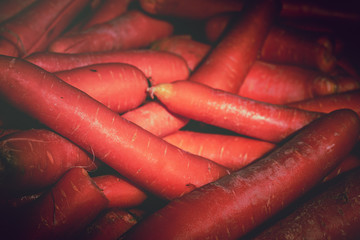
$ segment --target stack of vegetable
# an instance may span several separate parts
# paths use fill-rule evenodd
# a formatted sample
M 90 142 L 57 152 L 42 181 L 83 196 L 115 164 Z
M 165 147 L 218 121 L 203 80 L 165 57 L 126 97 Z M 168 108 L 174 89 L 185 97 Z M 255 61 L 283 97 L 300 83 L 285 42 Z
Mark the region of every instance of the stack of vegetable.
M 0 200 L 0 223 L 2 235 L 10 239 L 288 239 L 358 239 L 360 235 L 360 157 L 359 153 L 360 115 L 360 68 L 358 38 L 349 32 L 360 27 L 360 7 L 350 1 L 330 3 L 326 1 L 262 0 L 161 0 L 41 0 L 19 1 L 7 0 L 0 3 L 0 186 L 2 193 Z

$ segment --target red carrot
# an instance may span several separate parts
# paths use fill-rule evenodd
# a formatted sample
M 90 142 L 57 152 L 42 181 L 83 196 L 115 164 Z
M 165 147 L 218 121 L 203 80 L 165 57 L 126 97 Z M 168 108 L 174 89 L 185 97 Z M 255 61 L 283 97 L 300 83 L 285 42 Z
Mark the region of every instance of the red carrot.
M 0 2 L 0 23 L 14 16 L 20 12 L 25 9 L 32 4 L 38 0 L 3 0 L 1 1 Z
M 221 1 L 213 0 L 160 0 L 140 0 L 141 7 L 147 12 L 153 14 L 184 18 L 195 19 L 204 19 L 220 13 L 225 12 L 239 11 L 243 10 L 244 5 L 244 1 L 240 0 L 223 0 Z
M 48 47 L 49 52 L 68 53 L 100 52 L 109 51 L 131 49 L 146 47 L 154 41 L 171 35 L 173 31 L 173 26 L 169 22 L 151 17 L 148 16 L 137 10 L 132 10 L 108 22 L 96 25 L 88 29 L 82 30 L 68 34 L 58 38 Z
M 173 201 L 132 228 L 122 239 L 226 239 L 238 239 L 288 205 L 320 182 L 323 177 L 336 166 L 351 149 L 357 140 L 360 132 L 360 121 L 357 115 L 350 110 L 339 110 L 316 120 L 308 125 L 287 142 L 265 157 L 240 170 L 197 189 Z
M 121 113 L 136 108 L 146 100 L 146 90 L 148 86 L 147 80 L 142 71 L 131 65 L 119 63 L 106 63 L 104 64 L 97 64 L 64 71 L 55 73 L 56 76 L 71 85 L 85 92 L 95 99 L 99 101 L 114 111 Z
M 0 128 L 0 139 L 3 137 L 16 132 L 20 131 L 22 130 L 14 129 L 10 129 Z
M 102 53 L 65 54 L 57 53 L 36 53 L 26 58 L 26 60 L 39 66 L 47 71 L 52 72 L 67 70 L 88 65 L 102 63 L 111 63 L 115 62 L 122 63 L 127 63 L 135 66 L 139 68 L 153 84 L 164 82 L 169 82 L 177 80 L 184 80 L 188 78 L 189 74 L 189 69 L 184 59 L 174 54 L 159 51 L 147 50 L 129 50 L 125 51 L 118 51 Z
M 114 207 L 125 208 L 134 207 L 140 205 L 147 197 L 146 193 L 141 190 L 137 187 L 133 185 L 126 180 L 120 177 L 113 175 L 101 175 L 92 178 L 96 185 L 101 189 L 105 196 L 109 201 L 108 206 L 109 208 Z
M 3 190 L 12 194 L 18 194 L 37 191 L 42 189 L 56 182 L 60 176 L 64 174 L 67 170 L 76 166 L 83 166 L 90 170 L 96 167 L 91 156 L 86 152 L 66 139 L 51 131 L 43 129 L 30 129 L 16 132 L 12 134 L 8 135 L 1 139 L 0 144 L 1 174 L 1 181 L 0 185 Z
M 327 175 L 323 180 L 325 182 L 330 180 L 336 177 L 353 169 L 360 167 L 360 157 L 357 155 L 360 155 L 355 153 L 351 153 L 343 159 L 338 166 Z M 355 145 L 355 147 L 353 148 L 359 147 Z
M 57 0 L 53 1 L 43 0 L 38 0 L 16 16 L 1 24 L 1 31 L 0 35 L 14 44 L 18 49 L 21 56 L 25 56 L 37 51 L 41 51 L 45 50 L 50 42 L 51 42 L 60 35 L 80 11 L 88 4 L 89 0 Z
M 338 85 L 336 81 L 328 75 L 318 71 L 296 66 L 281 64 L 274 64 L 261 61 L 256 61 L 247 75 L 238 93 L 241 96 L 250 98 L 256 100 L 276 104 L 284 104 L 316 97 L 319 96 L 332 94 L 338 91 Z
M 162 105 L 156 102 L 151 101 L 137 108 L 127 112 L 122 115 L 122 117 L 132 122 L 155 135 L 161 137 L 165 136 L 174 132 L 185 126 L 189 121 L 188 119 L 177 115 L 170 112 Z
M 32 203 L 21 215 L 21 220 L 18 226 L 17 232 L 14 236 L 19 236 L 24 239 L 66 239 L 79 231 L 92 221 L 99 213 L 107 207 L 107 200 L 98 187 L 94 184 L 86 171 L 81 168 L 73 168 L 67 172 L 51 190 Z
M 219 90 L 214 89 L 198 83 L 189 81 L 177 81 L 172 83 L 165 83 L 154 86 L 149 89 L 150 94 L 155 96 L 172 112 L 185 117 L 226 129 L 248 136 L 272 142 L 277 142 L 282 140 L 321 115 L 320 113 L 305 111 L 280 105 L 270 104 L 253 100 Z
M 296 208 L 290 215 L 286 216 L 268 228 L 253 239 L 258 240 L 264 239 L 268 240 L 275 239 L 350 239 L 358 239 L 360 236 L 359 228 L 360 220 L 360 204 L 359 200 L 360 190 L 360 169 L 357 170 L 343 176 L 331 184 L 319 189 L 319 192 Z
M 12 43 L 9 41 L 5 39 L 0 37 L 0 55 L 3 55 L 17 57 L 20 55 L 19 52 L 18 48 Z
M 217 41 L 224 32 L 227 27 L 229 26 L 229 22 L 233 21 L 236 15 L 236 13 L 221 13 L 223 14 L 216 15 L 211 17 L 206 20 L 204 28 L 206 39 L 213 43 Z
M 209 160 L 183 151 L 123 118 L 83 92 L 75 88 L 40 68 L 21 59 L 0 56 L 0 84 L 1 94 L 18 108 L 37 119 L 63 136 L 69 139 L 97 157 L 132 182 L 157 196 L 171 199 L 179 196 L 207 183 L 215 180 L 227 174 L 228 170 Z
M 237 18 L 229 31 L 209 54 L 204 61 L 195 72 L 191 75 L 190 80 L 202 83 L 215 88 L 234 93 L 237 93 L 249 70 L 255 61 L 268 32 L 280 9 L 280 2 L 271 0 L 259 0 L 261 1 L 250 2 L 244 9 L 244 13 Z
M 133 1 L 131 0 L 103 0 L 96 8 L 90 17 L 82 27 L 82 29 L 87 29 L 97 24 L 99 24 L 104 23 L 113 19 L 123 14 L 128 10 L 128 5 Z
M 232 171 L 238 170 L 259 158 L 275 147 L 275 145 L 271 143 L 243 137 L 230 135 L 207 133 L 203 133 L 191 131 L 178 131 L 166 136 L 163 139 L 172 144 L 184 150 L 197 155 L 205 157 L 226 167 Z

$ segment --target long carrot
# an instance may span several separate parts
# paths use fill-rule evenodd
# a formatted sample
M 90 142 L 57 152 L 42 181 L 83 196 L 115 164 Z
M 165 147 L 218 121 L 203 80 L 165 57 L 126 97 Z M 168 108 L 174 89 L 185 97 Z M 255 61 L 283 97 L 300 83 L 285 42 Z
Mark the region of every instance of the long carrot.
M 150 50 L 129 50 L 125 51 L 118 51 L 102 53 L 65 54 L 57 53 L 36 53 L 24 59 L 35 64 L 44 69 L 50 72 L 62 71 L 93 64 L 104 63 L 111 63 L 115 62 L 120 63 L 127 63 L 135 66 L 139 68 L 153 84 L 164 82 L 179 80 L 184 80 L 188 78 L 190 72 L 184 59 L 174 54 L 166 52 Z
M 132 65 L 119 63 L 105 63 L 103 64 L 97 64 L 54 73 L 59 78 L 73 86 L 85 92 L 95 99 L 99 101 L 114 111 L 121 113 L 136 108 L 146 100 L 146 90 L 148 86 L 147 80 L 142 71 Z
M 177 131 L 162 138 L 165 139 L 164 140 L 184 150 L 197 155 L 205 157 L 226 167 L 232 171 L 238 170 L 254 161 L 267 153 L 275 147 L 275 144 L 267 142 L 238 136 L 210 133 L 205 133 L 190 131 Z
M 280 10 L 280 4 L 278 1 L 266 0 L 251 2 L 249 1 L 242 14 L 238 16 L 233 25 L 217 45 L 211 51 L 204 61 L 190 77 L 189 80 L 199 82 L 215 88 L 234 93 L 237 93 L 247 73 L 255 61 L 268 32 Z
M 182 195 L 200 186 L 217 179 L 227 174 L 228 170 L 209 160 L 183 151 L 123 118 L 83 92 L 69 85 L 53 75 L 34 65 L 22 59 L 0 56 L 0 84 L 1 94 L 21 110 L 27 113 L 65 137 L 69 139 L 97 157 L 132 182 L 146 190 L 160 197 L 171 199 Z
M 211 88 L 202 84 L 190 81 L 177 81 L 172 83 L 165 83 L 154 86 L 149 89 L 150 94 L 155 96 L 172 112 L 188 118 L 233 131 L 237 133 L 267 141 L 274 142 L 279 142 L 321 115 L 320 113 L 306 111 L 279 105 L 266 103 L 253 100 L 223 91 Z
M 96 166 L 92 157 L 86 152 L 66 139 L 51 131 L 43 129 L 31 129 L 16 132 L 6 136 L 0 140 L 1 177 L 1 181 L 0 185 L 3 190 L 9 194 L 15 194 L 32 193 L 43 189 L 48 186 L 55 183 L 61 175 L 71 168 L 78 166 L 86 167 L 87 170 L 93 170 Z
M 288 205 L 320 182 L 323 177 L 336 166 L 351 149 L 357 140 L 360 132 L 360 121 L 357 115 L 351 110 L 339 110 L 316 120 L 308 125 L 292 138 L 267 156 L 240 170 L 197 189 L 173 201 L 132 228 L 122 239 L 214 239 L 238 239 Z
M 59 36 L 76 16 L 89 2 L 89 0 L 78 0 L 74 1 L 70 0 L 57 0 L 53 1 L 43 0 L 38 0 L 31 5 L 18 15 L 1 24 L 1 30 L 0 35 L 14 44 L 18 49 L 21 56 L 25 56 L 37 51 L 42 51 L 46 49 L 49 43 Z
M 173 33 L 173 25 L 166 21 L 151 17 L 137 10 L 133 10 L 127 12 L 112 20 L 111 21 L 96 25 L 88 29 L 82 30 L 68 34 L 58 38 L 50 44 L 48 49 L 50 52 L 67 53 L 102 52 L 109 51 L 131 49 L 147 47 L 151 43 L 156 40 L 169 36 Z

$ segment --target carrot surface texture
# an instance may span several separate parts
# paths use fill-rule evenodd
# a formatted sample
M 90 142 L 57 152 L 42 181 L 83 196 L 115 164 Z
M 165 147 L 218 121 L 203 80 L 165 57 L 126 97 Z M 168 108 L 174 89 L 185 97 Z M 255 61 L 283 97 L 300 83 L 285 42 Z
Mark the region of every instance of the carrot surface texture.
M 173 25 L 163 20 L 153 18 L 137 10 L 133 10 L 127 12 L 111 21 L 96 25 L 88 29 L 82 30 L 68 34 L 58 38 L 53 42 L 50 45 L 48 49 L 50 52 L 67 53 L 98 52 L 131 49 L 146 47 L 154 41 L 171 35 L 173 31 Z
M 253 100 L 210 87 L 199 83 L 188 81 L 175 81 L 177 82 L 160 84 L 149 88 L 149 93 L 154 96 L 172 112 L 185 117 L 226 129 L 230 130 L 243 135 L 252 137 L 271 142 L 277 142 L 281 141 L 315 119 L 322 115 L 321 113 L 311 112 L 279 105 L 266 103 Z
M 160 197 L 171 199 L 182 195 L 198 187 L 228 174 L 227 169 L 207 159 L 185 152 L 123 118 L 86 94 L 61 80 L 52 74 L 22 59 L 0 56 L 0 84 L 1 94 L 15 106 L 80 146 L 113 168 L 132 182 Z
M 269 30 L 280 11 L 280 2 L 276 0 L 260 0 L 258 1 L 248 1 L 248 3 L 244 8 L 242 14 L 239 14 L 232 26 L 229 30 L 219 42 L 209 53 L 206 58 L 193 73 L 188 80 L 199 82 L 215 88 L 233 93 L 237 93 L 248 72 L 255 61 Z
M 101 53 L 64 54 L 60 53 L 36 53 L 24 59 L 35 64 L 47 71 L 52 72 L 62 71 L 94 64 L 105 63 L 126 63 L 138 67 L 153 84 L 164 82 L 169 82 L 177 80 L 184 80 L 188 78 L 190 73 L 189 69 L 184 59 L 172 53 L 150 50 L 125 50 L 121 51 L 117 51 Z
M 147 79 L 142 71 L 132 65 L 119 63 L 106 63 L 104 64 L 96 64 L 69 70 L 53 73 L 58 77 L 69 84 L 83 91 L 109 108 L 116 112 L 122 113 L 135 108 L 142 104 L 146 98 L 146 90 L 148 86 Z
M 267 156 L 240 170 L 197 189 L 171 202 L 133 227 L 122 239 L 203 239 L 238 239 L 290 204 L 312 188 L 347 155 L 358 139 L 360 128 L 360 121 L 357 115 L 351 110 L 338 110 L 322 117 L 310 123 L 284 144 Z

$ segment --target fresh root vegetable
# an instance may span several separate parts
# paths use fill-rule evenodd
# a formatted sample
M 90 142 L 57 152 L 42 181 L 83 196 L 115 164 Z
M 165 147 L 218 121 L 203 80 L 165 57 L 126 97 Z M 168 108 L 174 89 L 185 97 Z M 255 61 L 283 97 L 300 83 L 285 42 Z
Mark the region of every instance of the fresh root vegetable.
M 216 15 L 211 17 L 206 20 L 204 28 L 205 34 L 206 39 L 212 43 L 215 43 L 226 30 L 227 27 L 228 29 L 229 23 L 230 22 L 232 22 L 236 15 L 236 13 L 221 13 L 223 14 Z
M 177 131 L 186 125 L 189 121 L 189 119 L 183 117 L 172 113 L 167 110 L 163 105 L 154 101 L 150 101 L 137 108 L 122 114 L 122 117 L 130 121 L 144 129 L 159 137 L 165 136 Z
M 171 53 L 162 51 L 146 50 L 125 50 L 121 51 L 117 51 L 101 53 L 87 53 L 73 54 L 51 53 L 36 53 L 24 59 L 50 72 L 56 72 L 94 64 L 105 63 L 126 63 L 138 67 L 153 84 L 164 82 L 171 82 L 177 80 L 186 80 L 189 76 L 190 72 L 185 60 L 181 57 Z
M 118 176 L 112 175 L 101 175 L 92 178 L 96 185 L 101 189 L 105 196 L 109 201 L 108 208 L 116 207 L 121 208 L 128 208 L 137 206 L 144 202 L 147 198 L 147 194 L 143 191 L 126 180 Z
M 89 0 L 56 0 L 52 1 L 44 0 L 38 0 L 32 4 L 19 14 L 0 24 L 0 36 L 6 39 L 12 43 L 17 47 L 20 56 L 25 56 L 38 51 L 44 51 L 53 40 L 61 34 L 80 11 L 88 4 Z
M 14 236 L 25 239 L 67 239 L 81 230 L 89 224 L 102 211 L 107 207 L 108 201 L 98 187 L 93 182 L 85 169 L 79 167 L 71 169 L 63 175 L 57 183 L 47 192 L 37 199 L 22 212 L 20 214 L 20 221 L 16 224 L 21 230 L 15 228 Z
M 43 129 L 31 129 L 29 130 L 18 131 L 1 138 L 0 145 L 0 161 L 1 159 L 0 184 L 1 188 L 6 193 L 12 195 L 18 195 L 26 192 L 30 193 L 41 190 L 53 184 L 68 170 L 74 167 L 79 166 L 85 167 L 88 170 L 94 170 L 96 167 L 93 157 L 80 148 L 61 136 L 51 131 Z
M 335 110 L 345 108 L 350 109 L 356 112 L 360 117 L 360 90 L 351 91 L 329 95 L 306 100 L 287 104 L 288 106 L 305 110 L 310 111 L 314 111 L 319 112 L 328 113 Z
M 235 171 L 249 164 L 272 150 L 275 146 L 275 144 L 244 137 L 240 136 L 220 134 L 195 132 L 193 131 L 177 131 L 162 138 L 166 141 L 186 151 L 204 157 L 224 166 L 230 170 Z
M 308 197 L 306 201 L 301 204 L 292 212 L 275 223 L 253 238 L 254 240 L 289 239 L 353 239 L 358 239 L 360 236 L 359 228 L 360 220 L 360 203 L 359 199 L 360 193 L 360 168 L 340 177 L 330 184 L 328 184 L 318 190 L 312 198 Z
M 237 17 L 232 26 L 215 47 L 209 53 L 202 63 L 190 77 L 189 80 L 202 83 L 212 87 L 233 93 L 237 93 L 248 72 L 256 59 L 268 32 L 280 11 L 281 6 L 280 1 L 274 0 L 261 0 L 257 1 L 250 1 L 245 6 L 242 14 Z
M 360 157 L 358 153 L 357 154 L 352 152 L 342 160 L 339 165 L 326 176 L 323 180 L 323 182 L 329 181 L 330 180 L 338 176 L 356 168 L 360 167 Z M 358 147 L 359 144 L 356 144 L 358 145 L 353 148 Z
M 133 10 L 127 12 L 111 21 L 96 25 L 88 29 L 82 30 L 68 34 L 58 38 L 49 45 L 48 51 L 62 53 L 76 53 L 99 52 L 130 49 L 147 47 L 149 45 L 154 41 L 170 35 L 173 33 L 173 25 L 166 21 L 151 17 L 137 10 Z
M 22 130 L 16 129 L 12 129 L 0 128 L 0 139 L 3 137 L 16 132 L 20 131 Z
M 18 14 L 27 7 L 37 1 L 38 0 L 2 0 L 4 1 L 0 1 L 0 23 Z
M 99 5 L 93 11 L 90 17 L 81 28 L 82 29 L 87 29 L 97 24 L 99 24 L 107 22 L 120 16 L 125 13 L 128 9 L 129 4 L 134 0 L 104 0 L 99 3 Z
M 122 239 L 215 239 L 238 239 L 293 202 L 320 182 L 322 178 L 334 168 L 350 151 L 357 140 L 360 132 L 360 121 L 357 115 L 351 110 L 338 110 L 324 116 L 310 123 L 285 143 L 265 157 L 240 170 L 197 189 L 171 202 L 133 227 Z
M 59 72 L 55 72 L 54 74 L 61 79 L 71 85 L 85 92 L 92 97 L 105 105 L 109 108 L 116 112 L 122 113 L 135 108 L 142 104 L 145 100 L 147 96 L 146 94 L 146 90 L 148 86 L 147 78 L 142 71 L 132 65 L 120 63 L 106 63 L 102 64 L 96 64 Z
M 319 96 L 332 94 L 337 92 L 339 88 L 336 80 L 330 76 L 319 71 L 291 65 L 269 63 L 257 60 L 251 68 L 238 92 L 239 95 L 245 97 L 264 102 L 275 104 L 285 104 L 291 102 L 299 101 Z
M 20 55 L 19 52 L 19 51 L 15 45 L 9 41 L 1 37 L 0 38 L 0 55 L 3 55 L 17 57 Z
M 315 119 L 322 115 L 321 113 L 313 112 L 287 107 L 282 105 L 272 104 L 256 101 L 220 90 L 212 88 L 202 84 L 190 81 L 178 81 L 171 83 L 164 83 L 152 87 L 148 90 L 151 96 L 155 96 L 162 103 L 172 112 L 188 118 L 233 131 L 240 134 L 271 142 L 277 142 L 281 141 Z
M 169 16 L 176 17 L 192 19 L 205 19 L 212 16 L 225 12 L 242 11 L 244 7 L 244 0 L 224 0 L 220 1 L 214 0 L 163 0 L 139 0 L 141 6 L 143 10 L 149 13 L 157 15 Z
M 92 154 L 138 186 L 162 198 L 171 199 L 178 197 L 194 189 L 228 174 L 227 169 L 207 159 L 183 151 L 120 116 L 88 95 L 58 78 L 54 75 L 22 59 L 0 56 L 0 83 L 1 95 L 20 110 L 25 112 Z

